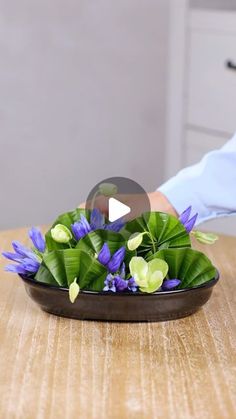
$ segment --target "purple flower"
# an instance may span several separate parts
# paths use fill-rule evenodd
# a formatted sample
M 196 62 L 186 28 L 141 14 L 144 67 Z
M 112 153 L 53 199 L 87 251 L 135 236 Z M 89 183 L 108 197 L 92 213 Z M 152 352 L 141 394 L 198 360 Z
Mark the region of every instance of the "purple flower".
M 106 230 L 115 231 L 113 232 L 118 232 L 123 228 L 125 224 L 123 220 L 121 219 L 119 219 L 109 224 L 104 225 L 104 229 Z
M 124 260 L 126 250 L 124 246 L 123 246 L 115 252 L 111 258 L 107 265 L 109 272 L 113 273 L 117 272 Z
M 111 258 L 110 254 L 110 250 L 106 242 L 102 248 L 98 256 L 98 260 L 107 267 L 109 272 L 104 283 L 105 287 L 104 286 L 104 291 L 122 292 L 128 289 L 129 291 L 136 292 L 137 290 L 137 285 L 133 277 L 132 277 L 127 280 L 125 279 L 126 275 L 125 268 L 125 263 L 123 262 L 125 255 L 125 247 L 122 247 L 115 252 Z
M 5 271 L 19 274 L 23 274 L 24 275 L 29 273 L 23 268 L 24 267 L 20 265 L 16 265 L 10 264 L 5 267 Z
M 111 258 L 111 255 L 110 250 L 107 243 L 104 243 L 104 244 L 98 255 L 98 260 L 102 265 L 106 266 Z
M 29 236 L 33 243 L 35 247 L 38 251 L 43 253 L 44 252 L 46 247 L 46 243 L 44 238 L 42 234 L 38 228 L 32 227 L 32 228 L 29 232 Z
M 126 290 L 133 291 L 131 292 L 136 292 L 137 290 L 137 285 L 135 282 L 134 278 L 132 277 L 127 280 L 125 280 L 125 267 L 124 263 L 123 263 L 120 270 L 120 274 L 115 274 L 109 273 L 106 278 L 104 282 L 105 287 L 102 289 L 105 291 L 122 292 Z
M 184 226 L 187 221 L 188 221 L 192 210 L 192 206 L 190 206 L 179 216 L 179 220 Z
M 104 286 L 104 291 L 112 291 L 114 292 L 119 291 L 123 291 L 127 289 L 129 284 L 133 288 L 133 283 L 128 284 L 130 280 L 125 280 L 126 273 L 125 272 L 125 263 L 123 262 L 125 255 L 126 250 L 124 246 L 119 249 L 111 256 L 110 250 L 106 242 L 102 248 L 98 255 L 99 262 L 103 264 L 108 270 L 108 274 L 104 283 L 105 287 Z
M 71 225 L 72 231 L 77 241 L 78 240 L 79 240 L 89 233 L 91 231 L 92 231 L 91 227 L 86 218 L 84 215 L 81 215 L 80 217 L 80 221 L 76 222 L 75 223 Z
M 198 218 L 198 213 L 196 213 L 185 225 L 186 230 L 189 234 L 190 233 L 194 226 L 196 222 L 197 216 Z
M 106 267 L 110 273 L 114 273 L 118 271 L 121 266 L 121 274 L 124 275 L 125 273 L 125 266 L 123 266 L 123 263 L 125 255 L 126 250 L 124 246 L 123 246 L 119 249 L 111 256 L 110 250 L 106 242 L 104 244 L 98 255 L 98 261 Z
M 181 282 L 179 279 L 165 279 L 163 283 L 161 288 L 162 288 L 163 291 L 166 291 L 171 290 L 177 287 Z
M 39 261 L 36 261 L 32 259 L 26 258 L 22 261 L 21 265 L 23 268 L 24 269 L 28 272 L 34 273 L 37 272 L 40 266 L 40 265 Z
M 179 217 L 179 221 L 183 224 L 188 234 L 189 233 L 190 233 L 194 226 L 197 218 L 198 217 L 198 213 L 197 213 L 191 218 L 189 218 L 191 213 L 192 208 L 190 205 Z
M 37 260 L 37 257 L 35 253 L 31 250 L 27 248 L 19 242 L 17 241 L 13 241 L 12 244 L 13 248 L 15 251 L 18 257 L 28 258 L 32 258 L 36 260 Z
M 6 258 L 13 261 L 18 262 L 20 263 L 23 259 L 23 256 L 21 256 L 18 254 L 10 252 L 2 252 L 2 255 Z
M 104 285 L 103 291 L 109 291 L 116 292 L 115 280 L 113 276 L 114 275 L 108 274 L 104 283 L 105 287 Z
M 127 289 L 128 285 L 128 281 L 124 280 L 124 279 L 117 275 L 117 276 L 114 277 L 116 290 L 119 291 L 125 291 L 123 290 Z
M 123 262 L 120 268 L 120 277 L 124 279 L 125 279 L 126 272 L 125 271 L 125 263 Z
M 104 223 L 104 215 L 99 211 L 100 210 L 96 208 L 92 210 L 90 218 L 90 225 L 92 230 L 103 229 Z
M 137 285 L 134 278 L 132 276 L 128 281 L 127 288 L 128 286 L 128 290 L 135 292 L 137 291 Z
M 124 224 L 123 220 L 118 220 L 114 222 L 109 224 L 105 224 L 105 220 L 104 216 L 100 211 L 99 209 L 95 208 L 94 208 L 91 213 L 89 223 L 88 221 L 84 215 L 80 215 L 80 220 L 71 225 L 71 228 L 73 233 L 76 240 L 79 240 L 89 233 L 89 232 L 94 231 L 99 229 L 108 230 L 116 232 L 118 232 L 123 228 Z
M 35 274 L 38 270 L 40 266 L 41 261 L 40 257 L 35 254 L 31 249 L 29 249 L 17 241 L 13 241 L 12 244 L 15 253 L 9 252 L 3 252 L 2 255 L 6 258 L 17 263 L 16 265 L 11 264 L 5 267 L 5 271 L 12 272 L 20 274 Z M 43 252 L 45 251 L 46 245 L 45 241 L 39 230 L 33 227 L 29 232 L 29 236 L 38 251 Z

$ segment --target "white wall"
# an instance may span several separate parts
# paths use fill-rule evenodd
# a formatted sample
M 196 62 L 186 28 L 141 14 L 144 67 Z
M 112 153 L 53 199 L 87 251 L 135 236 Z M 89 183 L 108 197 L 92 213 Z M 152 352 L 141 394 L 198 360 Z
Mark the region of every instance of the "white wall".
M 235 10 L 236 8 L 236 4 L 235 0 L 189 0 L 190 7 L 201 9 L 226 10 Z M 175 1 L 177 0 L 173 0 Z
M 74 207 L 85 198 L 91 187 L 101 179 L 111 176 L 128 176 L 139 182 L 148 190 L 155 188 L 162 180 L 164 156 L 166 76 L 168 23 L 168 0 L 121 0 L 117 1 L 103 0 L 90 1 L 82 0 L 21 0 L 6 0 L 1 2 L 0 33 L 0 193 L 0 228 L 9 228 L 18 226 L 51 222 L 57 214 Z

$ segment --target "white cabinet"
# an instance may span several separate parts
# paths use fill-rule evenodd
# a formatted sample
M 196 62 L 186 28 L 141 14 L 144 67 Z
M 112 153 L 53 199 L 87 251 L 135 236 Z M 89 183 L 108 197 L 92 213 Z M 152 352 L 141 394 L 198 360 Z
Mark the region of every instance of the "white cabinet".
M 186 118 L 188 124 L 224 133 L 233 133 L 236 129 L 236 108 L 235 104 L 236 100 L 236 13 L 230 13 L 198 11 L 190 12 L 189 27 L 189 43 L 187 48 L 188 60 L 188 64 L 187 71 L 188 75 L 187 96 L 187 113 Z M 234 26 L 232 26 L 232 20 L 234 20 Z
M 232 136 L 236 131 L 236 11 L 196 9 L 190 6 L 194 3 L 187 0 L 179 0 L 178 5 L 173 5 L 170 24 L 171 31 L 170 40 L 169 84 L 168 95 L 167 138 L 167 162 L 166 179 L 182 168 L 196 163 L 209 151 L 222 147 Z M 230 234 L 236 234 L 236 217 L 229 217 L 225 219 L 216 220 L 206 224 L 206 228 Z

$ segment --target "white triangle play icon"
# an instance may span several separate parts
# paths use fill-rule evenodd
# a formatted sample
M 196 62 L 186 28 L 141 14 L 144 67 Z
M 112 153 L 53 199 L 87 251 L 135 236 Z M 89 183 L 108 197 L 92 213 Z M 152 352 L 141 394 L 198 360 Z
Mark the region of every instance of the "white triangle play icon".
M 114 198 L 109 198 L 108 217 L 110 222 L 116 221 L 117 220 L 127 214 L 131 212 L 131 208 L 118 200 Z

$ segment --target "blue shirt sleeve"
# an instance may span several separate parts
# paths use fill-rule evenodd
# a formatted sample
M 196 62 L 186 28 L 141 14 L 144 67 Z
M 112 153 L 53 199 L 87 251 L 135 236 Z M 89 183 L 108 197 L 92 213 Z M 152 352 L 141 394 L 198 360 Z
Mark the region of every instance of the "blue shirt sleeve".
M 175 176 L 162 185 L 158 190 L 162 192 L 168 199 L 179 215 L 190 205 L 192 205 L 193 211 L 198 213 L 198 217 L 197 224 L 216 217 L 236 214 L 236 133 L 233 138 L 229 141 L 220 149 L 207 153 L 198 164 L 188 167 L 182 170 Z

